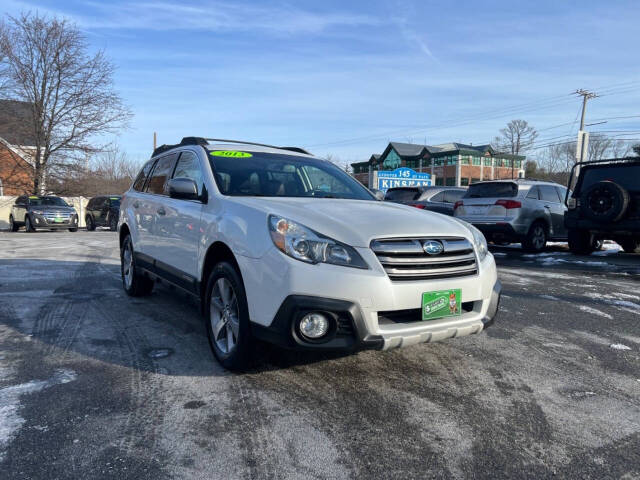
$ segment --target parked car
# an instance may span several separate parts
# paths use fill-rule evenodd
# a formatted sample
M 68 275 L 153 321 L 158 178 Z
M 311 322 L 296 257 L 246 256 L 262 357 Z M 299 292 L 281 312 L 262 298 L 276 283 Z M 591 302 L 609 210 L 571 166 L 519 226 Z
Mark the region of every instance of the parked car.
M 430 187 L 397 187 L 388 189 L 385 196 L 385 201 L 400 203 L 421 209 L 432 211 L 452 216 L 454 211 L 454 206 L 467 192 L 467 188 L 457 187 L 434 186 Z
M 566 207 L 563 202 L 567 188 L 555 183 L 524 179 L 479 182 L 471 185 L 463 198 L 455 204 L 455 216 L 472 224 L 482 231 L 488 240 L 498 243 L 521 243 L 524 249 L 531 252 L 539 252 L 544 249 L 548 240 L 557 241 L 567 241 L 567 231 L 564 225 L 564 214 Z
M 85 223 L 88 231 L 93 231 L 98 227 L 109 227 L 111 231 L 116 231 L 118 222 L 120 205 L 122 195 L 109 195 L 107 196 L 98 196 L 90 199 L 86 208 Z
M 377 201 L 367 189 L 336 166 L 295 147 L 282 148 L 249 143 L 187 137 L 178 145 L 158 147 L 122 199 L 119 224 L 122 283 L 127 294 L 134 296 L 149 295 L 156 280 L 166 281 L 196 296 L 200 300 L 213 353 L 225 368 L 241 368 L 252 353 L 251 338 L 263 339 L 287 348 L 346 350 L 365 348 L 387 349 L 479 333 L 495 320 L 501 289 L 494 260 L 481 233 L 469 224 L 431 213 L 418 214 L 410 207 Z
M 568 231 L 569 249 L 576 254 L 590 254 L 593 250 L 592 246 L 594 241 L 613 240 L 621 246 L 626 253 L 640 253 L 640 158 L 596 161 L 578 164 L 571 170 L 570 183 L 576 180 L 575 189 L 566 199 L 567 211 L 565 215 L 565 224 Z M 579 165 L 579 175 L 574 174 Z
M 78 227 L 78 216 L 76 210 L 61 198 L 56 196 L 35 196 L 23 195 L 18 197 L 12 207 L 9 219 L 10 227 L 11 231 L 16 232 L 23 225 L 27 232 L 34 232 L 38 229 L 48 229 L 52 230 L 63 229 L 67 229 L 71 232 L 76 232 Z

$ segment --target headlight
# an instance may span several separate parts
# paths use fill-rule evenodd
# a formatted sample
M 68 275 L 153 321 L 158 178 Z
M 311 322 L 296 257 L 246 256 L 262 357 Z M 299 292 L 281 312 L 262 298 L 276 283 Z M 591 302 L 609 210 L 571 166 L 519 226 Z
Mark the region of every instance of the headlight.
M 276 247 L 285 254 L 298 260 L 312 264 L 324 263 L 365 269 L 369 268 L 366 263 L 354 248 L 322 235 L 302 225 L 280 216 L 270 215 L 268 221 L 270 235 Z
M 481 262 L 487 256 L 488 250 L 486 239 L 482 233 L 477 228 L 470 224 L 469 223 L 469 227 L 473 235 L 474 243 L 478 256 Z
M 42 210 L 31 210 L 31 213 L 35 214 L 40 215 L 44 214 L 44 211 Z
M 455 217 L 451 217 L 455 220 L 467 227 L 472 234 L 473 238 L 474 247 L 478 255 L 480 262 L 487 256 L 488 250 L 486 239 L 480 230 L 479 230 L 471 224 L 465 221 Z

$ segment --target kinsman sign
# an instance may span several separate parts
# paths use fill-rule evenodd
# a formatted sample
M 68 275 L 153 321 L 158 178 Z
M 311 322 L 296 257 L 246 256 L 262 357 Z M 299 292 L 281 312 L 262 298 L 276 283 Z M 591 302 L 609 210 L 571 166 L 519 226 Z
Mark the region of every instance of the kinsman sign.
M 386 189 L 398 187 L 425 186 L 431 186 L 432 182 L 431 175 L 427 173 L 420 173 L 408 168 L 399 168 L 392 171 L 377 171 L 377 189 L 386 192 Z

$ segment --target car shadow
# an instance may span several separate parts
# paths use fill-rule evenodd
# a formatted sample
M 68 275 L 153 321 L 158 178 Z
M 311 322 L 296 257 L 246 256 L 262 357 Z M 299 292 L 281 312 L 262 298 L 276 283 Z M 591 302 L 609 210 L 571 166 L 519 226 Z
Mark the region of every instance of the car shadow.
M 95 256 L 82 256 L 89 261 L 66 261 L 37 258 L 0 260 L 0 323 L 9 327 L 47 354 L 53 356 L 70 352 L 101 362 L 172 376 L 223 376 L 231 374 L 220 366 L 211 352 L 203 316 L 197 298 L 164 283 L 157 283 L 151 295 L 144 297 L 128 297 L 122 288 L 118 264 L 100 262 L 106 259 Z M 254 356 L 245 373 L 284 369 L 339 358 L 350 354 L 341 352 L 306 352 L 285 350 L 260 342 L 255 342 Z

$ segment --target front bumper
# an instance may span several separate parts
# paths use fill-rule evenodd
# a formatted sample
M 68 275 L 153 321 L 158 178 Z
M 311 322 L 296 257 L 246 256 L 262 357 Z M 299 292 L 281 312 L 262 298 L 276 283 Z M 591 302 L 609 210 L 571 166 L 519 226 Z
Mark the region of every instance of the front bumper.
M 66 218 L 59 222 L 49 220 L 43 215 L 38 214 L 30 213 L 32 224 L 35 228 L 57 229 L 61 229 L 78 228 L 78 219 L 77 215 Z
M 422 281 L 391 281 L 373 253 L 370 249 L 357 248 L 371 269 L 363 270 L 322 264 L 309 265 L 290 258 L 275 249 L 259 259 L 237 256 L 247 294 L 252 330 L 257 337 L 290 348 L 325 349 L 349 349 L 372 348 L 386 349 L 478 333 L 491 324 L 497 312 L 501 288 L 492 254 L 478 264 L 478 275 Z M 353 331 L 353 336 L 337 335 L 328 342 L 311 345 L 294 336 L 293 322 L 300 319 L 303 314 L 313 310 L 329 312 L 344 325 L 348 319 Z M 456 289 L 462 290 L 463 313 L 459 316 L 422 322 L 420 315 L 422 292 Z
M 498 311 L 502 287 L 500 281 L 495 281 L 490 298 L 479 304 L 480 313 L 474 310 L 457 317 L 451 317 L 429 321 L 418 320 L 406 323 L 396 324 L 397 329 L 375 334 L 369 331 L 359 307 L 355 303 L 318 297 L 295 295 L 290 296 L 285 299 L 271 325 L 267 327 L 252 323 L 252 332 L 255 337 L 288 349 L 315 350 L 344 350 L 348 351 L 368 349 L 384 350 L 466 336 L 479 333 L 493 324 Z M 321 311 L 328 314 L 334 323 L 330 328 L 326 340 L 320 343 L 304 341 L 296 331 L 296 322 L 306 314 L 313 311 Z

